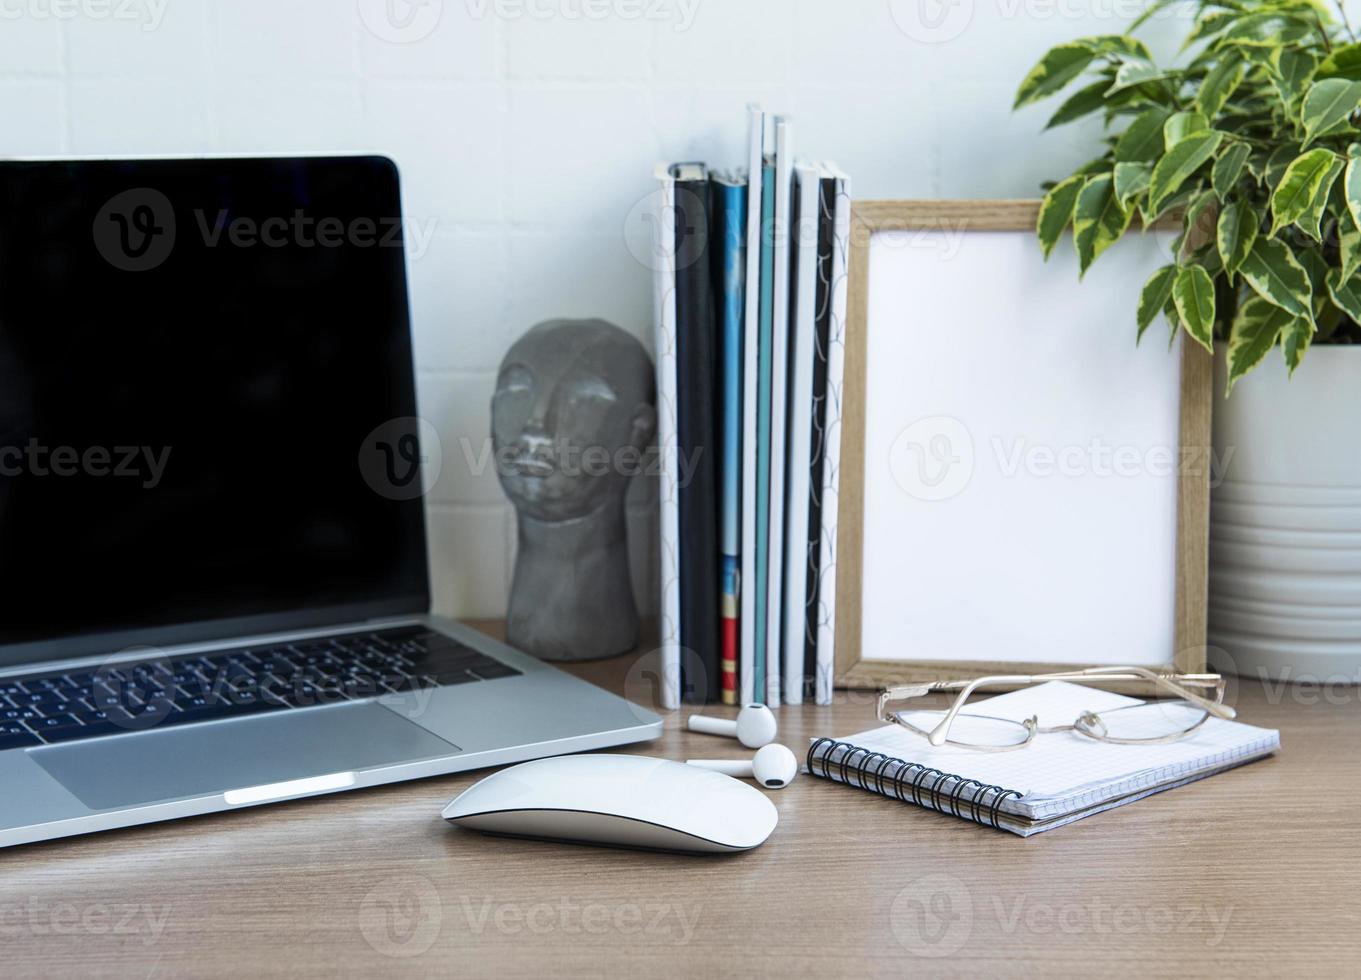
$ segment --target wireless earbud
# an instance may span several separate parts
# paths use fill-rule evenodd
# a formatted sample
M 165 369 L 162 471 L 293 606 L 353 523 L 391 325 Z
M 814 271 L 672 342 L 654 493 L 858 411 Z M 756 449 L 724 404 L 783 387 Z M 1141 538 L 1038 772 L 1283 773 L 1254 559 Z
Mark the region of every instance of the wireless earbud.
M 689 718 L 688 727 L 692 731 L 735 738 L 749 748 L 760 748 L 771 743 L 777 735 L 777 724 L 774 714 L 767 706 L 760 704 L 750 704 L 740 710 L 736 721 L 712 718 L 701 715 L 693 715 Z
M 752 759 L 744 761 L 714 760 L 687 760 L 687 764 L 741 778 L 753 778 L 766 789 L 778 789 L 788 785 L 797 777 L 799 770 L 798 760 L 790 750 L 782 745 L 770 744 L 758 750 Z

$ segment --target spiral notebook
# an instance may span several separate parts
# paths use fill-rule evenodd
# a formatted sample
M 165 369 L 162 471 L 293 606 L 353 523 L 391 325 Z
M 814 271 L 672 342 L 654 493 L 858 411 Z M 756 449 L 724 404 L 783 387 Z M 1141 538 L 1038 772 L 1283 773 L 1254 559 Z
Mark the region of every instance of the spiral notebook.
M 1139 746 L 1104 743 L 1075 733 L 1041 734 L 1023 750 L 986 752 L 953 746 L 932 747 L 925 739 L 895 724 L 840 739 L 823 738 L 812 741 L 807 758 L 808 773 L 1027 837 L 1262 758 L 1280 749 L 1279 731 L 1212 718 L 1189 736 L 1177 742 Z M 970 703 L 968 712 L 1021 721 L 1038 715 L 1041 725 L 1064 724 L 1088 710 L 1097 712 L 1141 703 L 1136 699 L 1076 684 L 1056 681 Z

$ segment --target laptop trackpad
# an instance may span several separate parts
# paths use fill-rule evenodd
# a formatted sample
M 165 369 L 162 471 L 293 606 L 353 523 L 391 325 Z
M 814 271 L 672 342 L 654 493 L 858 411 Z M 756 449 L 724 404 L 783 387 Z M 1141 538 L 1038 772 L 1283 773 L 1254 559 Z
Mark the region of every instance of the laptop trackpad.
M 371 701 L 317 709 L 285 711 L 236 720 L 204 724 L 31 750 L 28 755 L 88 807 L 95 810 L 113 809 L 189 797 L 199 797 L 298 779 L 454 755 L 461 749 Z

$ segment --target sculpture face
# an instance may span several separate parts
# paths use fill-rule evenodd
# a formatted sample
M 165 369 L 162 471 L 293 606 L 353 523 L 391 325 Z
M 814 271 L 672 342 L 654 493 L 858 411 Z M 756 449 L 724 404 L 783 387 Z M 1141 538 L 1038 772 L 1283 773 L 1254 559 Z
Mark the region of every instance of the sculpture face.
M 623 497 L 629 478 L 642 470 L 641 458 L 655 430 L 654 383 L 650 360 L 639 342 L 621 329 L 600 321 L 551 321 L 533 328 L 512 347 L 502 364 L 492 405 L 492 431 L 499 476 L 504 490 L 521 512 L 542 521 L 566 521 L 592 513 L 613 496 Z

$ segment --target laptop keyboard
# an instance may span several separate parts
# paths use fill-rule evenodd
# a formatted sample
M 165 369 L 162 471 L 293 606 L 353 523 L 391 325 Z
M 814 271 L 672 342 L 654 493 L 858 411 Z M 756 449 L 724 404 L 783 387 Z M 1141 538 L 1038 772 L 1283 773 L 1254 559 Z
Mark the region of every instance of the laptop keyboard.
M 389 702 L 425 689 L 517 676 L 520 672 L 447 636 L 419 627 L 406 627 L 303 641 L 111 665 L 92 671 L 0 678 L 0 751 L 245 716 L 262 712 L 305 708 L 377 697 Z

